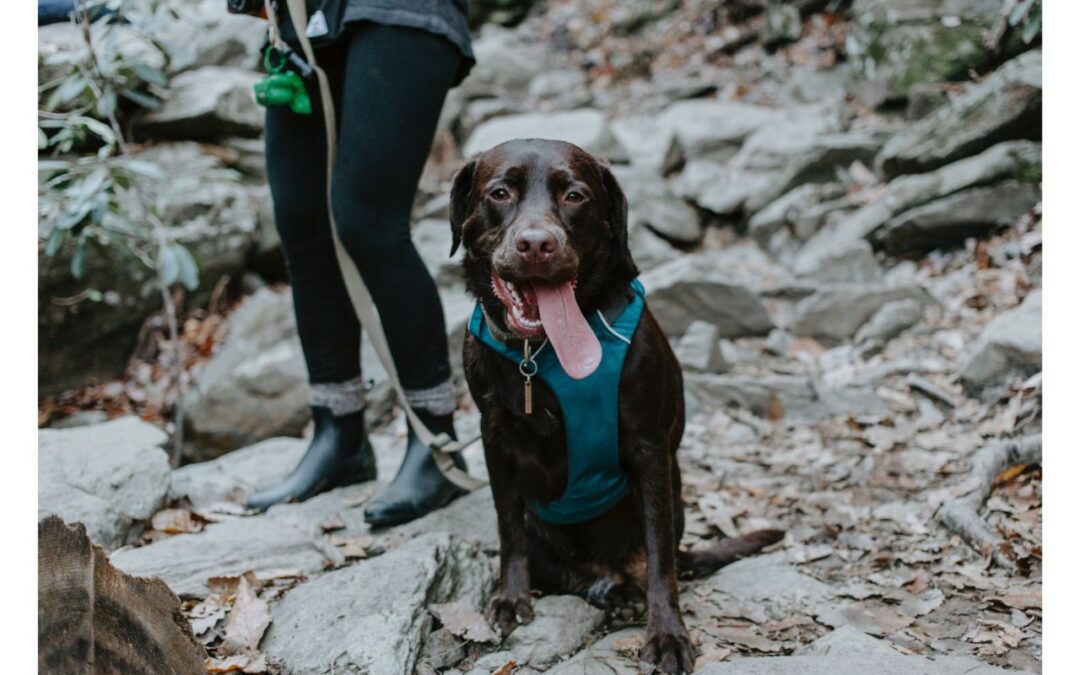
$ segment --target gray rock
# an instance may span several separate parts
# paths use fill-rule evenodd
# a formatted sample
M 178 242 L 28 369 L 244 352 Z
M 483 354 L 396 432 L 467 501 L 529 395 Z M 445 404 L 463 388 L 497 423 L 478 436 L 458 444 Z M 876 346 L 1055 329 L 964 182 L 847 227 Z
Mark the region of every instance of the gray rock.
M 125 417 L 104 423 L 63 430 L 39 430 L 38 435 L 38 519 L 54 513 L 67 522 L 82 522 L 92 541 L 108 551 L 130 542 L 138 536 L 145 521 L 163 506 L 169 483 L 168 457 L 162 447 L 169 438 L 159 428 L 134 417 Z
M 646 271 L 680 257 L 684 254 L 648 227 L 640 226 L 631 229 L 629 233 L 629 246 L 635 262 L 641 271 Z
M 914 299 L 906 299 L 884 304 L 858 331 L 855 338 L 857 342 L 872 340 L 888 341 L 919 322 L 923 317 L 925 310 L 924 304 Z
M 732 257 L 716 250 L 698 254 L 686 255 L 642 274 L 642 282 L 646 290 L 648 306 L 669 337 L 681 335 L 693 321 L 699 319 L 714 324 L 722 337 L 733 337 L 767 335 L 773 325 L 759 297 L 722 263 Z
M 989 323 L 971 348 L 970 355 L 960 370 L 960 378 L 968 388 L 976 390 L 1001 382 L 1008 375 L 1014 373 L 1030 375 L 1042 369 L 1042 289 L 1031 291 L 1019 306 L 996 317 Z
M 805 183 L 831 182 L 835 179 L 837 170 L 857 161 L 870 162 L 883 144 L 877 136 L 866 133 L 839 133 L 847 123 L 847 112 L 833 104 L 788 108 L 772 122 L 749 136 L 736 154 L 726 164 L 711 159 L 691 160 L 675 183 L 676 193 L 704 208 L 721 215 L 742 212 L 753 214 L 786 192 Z
M 188 394 L 186 399 L 188 426 L 192 439 L 204 448 L 199 458 L 206 459 L 227 450 L 245 446 L 274 436 L 298 436 L 310 418 L 306 387 L 307 375 L 296 331 L 290 292 L 280 293 L 264 288 L 252 295 L 229 318 L 229 333 L 224 346 L 211 359 Z
M 517 628 L 503 641 L 503 648 L 513 653 L 519 664 L 544 669 L 566 656 L 578 650 L 592 632 L 600 626 L 604 619 L 604 612 L 576 596 L 562 595 L 543 597 L 533 602 L 535 614 L 533 621 Z
M 864 656 L 869 658 L 900 654 L 888 641 L 877 638 L 850 626 L 842 626 L 808 644 L 796 649 L 794 654 L 801 655 Z
M 915 207 L 971 187 L 1009 178 L 1021 178 L 1029 181 L 1041 174 L 1041 145 L 1028 141 L 1010 141 L 996 145 L 976 156 L 961 160 L 926 174 L 905 176 L 892 180 L 882 196 L 851 214 L 825 226 L 805 243 L 793 261 L 793 270 L 799 274 L 805 274 L 821 266 L 822 260 L 831 256 L 833 251 L 845 243 L 866 238 L 896 215 Z
M 1008 62 L 983 81 L 974 85 L 926 118 L 893 136 L 882 150 L 879 160 L 884 171 L 889 176 L 927 171 L 975 154 L 999 142 L 1012 139 L 1036 139 L 1041 137 L 1042 50 L 1033 50 Z
M 494 570 L 488 559 L 471 546 L 443 534 L 433 534 L 415 540 L 381 556 L 321 575 L 289 592 L 274 608 L 274 620 L 261 644 L 261 650 L 285 673 L 367 672 L 373 675 L 405 675 L 412 672 L 433 621 L 426 608 L 429 604 L 456 601 L 481 609 L 494 583 Z M 328 648 L 327 635 L 334 635 L 333 645 Z
M 180 74 L 172 79 L 168 98 L 159 110 L 149 112 L 134 123 L 133 130 L 138 138 L 168 138 L 202 140 L 212 140 L 229 136 L 255 137 L 262 133 L 264 118 L 263 110 L 255 101 L 253 86 L 259 78 L 259 74 L 247 69 L 223 66 L 209 66 Z
M 847 52 L 853 64 L 853 89 L 868 105 L 875 106 L 905 98 L 912 87 L 919 84 L 965 79 L 971 70 L 981 70 L 994 57 L 984 43 L 983 35 L 993 24 L 1001 10 L 1000 4 L 992 0 L 909 0 L 899 3 L 882 0 L 856 0 L 850 10 L 852 21 L 848 34 Z
M 824 338 L 843 339 L 853 337 L 860 327 L 884 305 L 899 300 L 912 299 L 924 306 L 933 302 L 932 297 L 918 286 L 904 286 L 892 287 L 880 285 L 852 284 L 831 284 L 819 288 L 813 295 L 800 301 L 795 307 L 784 329 L 796 335 Z
M 767 8 L 765 21 L 761 34 L 762 43 L 768 47 L 798 40 L 802 33 L 802 19 L 798 8 L 787 5 L 771 5 Z
M 661 175 L 666 175 L 684 162 L 683 151 L 671 130 L 666 128 L 654 115 L 644 115 L 613 119 L 610 123 L 612 134 L 625 151 L 631 165 L 635 168 Z
M 879 282 L 883 275 L 882 270 L 875 257 L 871 245 L 863 240 L 843 243 L 828 255 L 815 259 L 816 268 L 802 270 L 804 276 L 825 282 L 850 283 L 864 283 Z
M 497 521 L 490 488 L 485 487 L 472 492 L 456 500 L 449 505 L 394 530 L 395 537 L 416 538 L 432 532 L 447 533 L 458 539 L 478 544 L 483 550 L 496 553 L 499 545 Z M 487 477 L 479 471 L 475 462 L 471 462 L 469 466 L 471 473 L 480 477 Z
M 308 444 L 308 440 L 293 438 L 272 438 L 248 447 L 228 453 L 214 460 L 189 464 L 174 470 L 171 476 L 169 492 L 171 500 L 186 496 L 196 507 L 220 501 L 233 500 L 239 501 L 256 490 L 272 485 L 290 473 L 302 456 Z
M 629 207 L 628 225 L 631 230 L 646 226 L 666 239 L 679 244 L 690 245 L 699 243 L 703 236 L 703 229 L 697 212 L 683 201 L 677 198 L 663 179 L 652 171 L 617 166 L 612 169 L 627 199 Z
M 472 135 L 476 128 L 481 124 L 494 118 L 521 114 L 525 111 L 513 101 L 501 98 L 484 98 L 468 102 L 465 106 L 459 120 L 457 130 L 459 137 L 467 138 Z
M 684 368 L 693 371 L 713 373 L 722 372 L 727 366 L 721 352 L 719 338 L 719 331 L 715 325 L 702 321 L 694 321 L 688 327 L 685 333 L 679 340 L 675 348 L 675 354 Z
M 861 414 L 876 414 L 885 412 L 886 408 L 870 387 L 851 387 L 834 390 L 818 384 L 810 377 L 798 375 L 771 375 L 755 376 L 726 374 L 722 375 L 688 372 L 683 374 L 688 415 L 728 407 L 743 408 L 762 418 L 792 422 L 817 422 L 836 415 Z
M 425 219 L 416 223 L 412 228 L 412 239 L 426 266 L 438 284 L 445 286 L 459 283 L 463 280 L 461 266 L 462 250 L 458 250 L 456 257 L 450 258 L 452 235 L 448 221 L 444 219 Z
M 201 2 L 185 2 L 183 15 L 168 23 L 167 27 L 161 27 L 154 35 L 164 43 L 170 55 L 169 72 L 175 73 L 207 66 L 233 66 L 253 71 L 263 63 L 261 49 L 266 39 L 266 28 L 265 21 L 253 16 L 230 14 L 225 5 L 214 0 L 201 0 Z
M 908 100 L 905 112 L 905 117 L 910 120 L 920 120 L 949 102 L 949 85 L 941 84 L 920 83 L 912 86 L 908 91 Z
M 418 660 L 436 671 L 441 671 L 454 665 L 463 659 L 466 653 L 466 646 L 464 641 L 456 637 L 443 627 L 430 633 L 425 640 Z
M 477 62 L 467 77 L 456 89 L 467 98 L 492 97 L 513 99 L 523 97 L 533 78 L 541 73 L 545 67 L 544 51 L 541 44 L 523 42 L 519 33 L 487 23 L 473 40 L 472 45 Z
M 126 572 L 138 576 L 158 576 L 178 595 L 200 597 L 207 595 L 207 579 L 217 576 L 236 576 L 250 569 L 256 573 L 286 569 L 309 575 L 321 571 L 331 560 L 315 543 L 321 534 L 315 526 L 310 530 L 301 529 L 288 520 L 267 515 L 226 521 L 209 525 L 200 533 L 176 535 L 147 546 L 116 551 L 111 557 L 111 563 Z
M 522 138 L 534 138 L 558 140 L 572 143 L 595 155 L 611 160 L 621 158 L 624 154 L 611 132 L 605 114 L 598 110 L 586 108 L 568 111 L 527 113 L 493 118 L 477 126 L 463 147 L 463 155 L 469 157 L 507 141 Z
M 1040 200 L 1041 194 L 1036 185 L 1015 180 L 1009 180 L 989 186 L 970 188 L 909 210 L 889 220 L 871 234 L 871 242 L 893 254 L 937 248 L 962 243 L 967 237 L 983 235 L 1012 224 Z
M 735 102 L 720 102 L 708 99 L 693 99 L 672 104 L 659 117 L 660 134 L 675 138 L 686 159 L 708 158 L 721 161 L 732 158 L 747 138 L 754 132 L 775 123 L 782 114 L 775 109 Z
M 471 673 L 475 672 L 479 675 L 490 675 L 511 661 L 515 661 L 515 657 L 512 652 L 505 650 L 499 650 L 482 656 L 475 661 L 468 672 Z M 515 668 L 512 672 L 517 673 L 519 669 Z
M 564 662 L 557 664 L 546 672 L 552 675 L 593 675 L 600 673 L 607 675 L 637 675 L 642 672 L 642 666 L 637 657 L 637 650 L 627 647 L 631 645 L 641 645 L 644 641 L 644 628 L 625 628 L 609 634 Z
M 260 138 L 230 137 L 221 140 L 220 145 L 235 154 L 235 159 L 229 158 L 229 165 L 245 176 L 256 179 L 258 188 L 265 189 L 269 194 L 269 186 L 265 184 L 267 176 L 266 172 L 265 141 Z
M 585 73 L 581 70 L 562 69 L 541 73 L 529 83 L 528 94 L 530 100 L 541 100 L 562 109 L 570 109 L 589 105 L 592 98 Z
M 749 199 L 764 199 L 758 196 L 772 193 L 779 178 L 763 172 L 748 171 L 713 160 L 701 159 L 688 162 L 683 171 L 673 183 L 673 189 L 678 196 L 691 201 L 703 209 L 719 215 L 734 215 L 741 211 Z
M 826 183 L 820 184 L 808 183 L 794 188 L 776 199 L 756 213 L 748 222 L 748 234 L 752 237 L 763 247 L 767 246 L 773 235 L 782 228 L 788 227 L 794 229 L 796 223 L 802 219 L 803 214 L 822 202 L 842 196 L 845 191 L 841 183 Z M 805 239 L 814 232 L 801 235 L 797 238 Z
M 747 558 L 722 568 L 712 576 L 698 584 L 694 592 L 699 595 L 721 593 L 739 601 L 781 603 L 786 607 L 812 608 L 821 603 L 829 601 L 833 596 L 832 587 L 800 571 L 798 567 L 788 562 L 783 551 Z

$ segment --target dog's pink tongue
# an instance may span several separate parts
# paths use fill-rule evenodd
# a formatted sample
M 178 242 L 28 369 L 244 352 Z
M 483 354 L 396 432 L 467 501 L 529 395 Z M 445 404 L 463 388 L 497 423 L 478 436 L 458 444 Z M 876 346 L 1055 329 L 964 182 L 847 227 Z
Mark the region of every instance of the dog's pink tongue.
M 600 343 L 577 305 L 572 284 L 568 282 L 557 286 L 534 284 L 540 316 L 544 329 L 554 348 L 559 361 L 568 375 L 575 379 L 582 379 L 593 373 L 600 364 L 602 353 Z

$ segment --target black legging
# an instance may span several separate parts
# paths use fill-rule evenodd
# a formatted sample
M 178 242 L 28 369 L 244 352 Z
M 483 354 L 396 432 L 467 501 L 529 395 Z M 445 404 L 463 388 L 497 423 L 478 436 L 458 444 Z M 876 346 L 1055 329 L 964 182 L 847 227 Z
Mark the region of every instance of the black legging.
M 338 118 L 338 134 L 331 200 L 340 238 L 359 269 L 378 309 L 402 383 L 406 390 L 424 390 L 446 383 L 450 377 L 446 333 L 440 299 L 434 282 L 410 239 L 410 214 L 418 181 L 430 148 L 446 92 L 453 84 L 462 58 L 456 47 L 443 37 L 422 30 L 367 23 L 354 24 L 336 43 L 315 53 L 329 77 Z M 359 377 L 360 328 L 335 259 L 326 205 L 325 136 L 317 87 L 308 86 L 314 109 L 312 115 L 297 115 L 284 108 L 267 108 L 265 137 L 268 178 L 292 286 L 299 332 L 311 383 L 344 383 Z

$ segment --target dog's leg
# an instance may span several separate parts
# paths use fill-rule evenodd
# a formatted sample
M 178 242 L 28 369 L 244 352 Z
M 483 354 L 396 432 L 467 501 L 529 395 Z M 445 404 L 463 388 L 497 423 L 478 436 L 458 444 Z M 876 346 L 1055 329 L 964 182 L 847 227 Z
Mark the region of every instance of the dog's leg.
M 642 659 L 667 673 L 691 672 L 694 664 L 694 650 L 689 634 L 682 621 L 678 600 L 675 560 L 675 524 L 672 488 L 672 454 L 662 447 L 639 448 L 641 466 L 636 473 L 643 517 L 647 570 L 646 606 L 647 612 L 646 640 L 642 652 Z
M 524 500 L 512 483 L 504 452 L 490 433 L 484 433 L 485 454 L 497 517 L 500 546 L 500 576 L 497 591 L 488 605 L 487 618 L 490 623 L 498 627 L 504 637 L 520 624 L 530 622 L 533 617 L 530 595 L 527 543 L 524 520 Z

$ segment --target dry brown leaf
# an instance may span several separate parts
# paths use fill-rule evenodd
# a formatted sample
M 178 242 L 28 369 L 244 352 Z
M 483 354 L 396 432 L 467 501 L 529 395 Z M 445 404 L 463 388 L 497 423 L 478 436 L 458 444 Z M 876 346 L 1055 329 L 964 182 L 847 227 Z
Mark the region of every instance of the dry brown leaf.
M 331 542 L 334 546 L 338 547 L 347 559 L 360 559 L 367 558 L 374 543 L 373 538 L 368 536 L 361 536 L 359 537 L 331 537 Z
M 644 639 L 643 635 L 637 634 L 614 640 L 611 645 L 613 650 L 620 655 L 630 657 L 635 657 L 639 654 L 644 643 Z
M 995 484 L 1001 484 L 1012 480 L 1024 472 L 1027 467 L 1026 463 L 1007 468 L 998 474 L 994 481 Z
M 249 581 L 247 574 L 240 578 L 236 593 L 236 598 L 226 624 L 224 641 L 219 650 L 221 654 L 232 655 L 239 654 L 249 651 L 256 651 L 259 643 L 272 618 L 269 604 L 258 597 L 253 586 Z
M 774 422 L 778 421 L 784 417 L 786 413 L 785 407 L 778 396 L 774 393 L 770 393 L 769 397 L 765 404 L 763 413 L 765 418 Z
M 496 670 L 492 672 L 492 675 L 511 675 L 517 666 L 517 662 L 514 660 L 510 660 Z
M 430 609 L 448 631 L 453 635 L 469 641 L 492 643 L 498 641 L 498 637 L 488 624 L 484 617 L 472 607 L 462 602 L 431 604 Z
M 169 508 L 156 512 L 151 519 L 151 525 L 154 530 L 170 534 L 176 534 L 198 532 L 204 528 L 204 520 L 187 509 L 175 508 Z
M 339 514 L 333 514 L 324 521 L 320 526 L 324 532 L 329 532 L 344 529 L 346 528 L 346 524 Z
M 1011 608 L 1024 610 L 1031 609 L 1042 609 L 1042 597 L 1041 588 L 1024 588 L 992 596 L 988 600 L 997 601 Z

